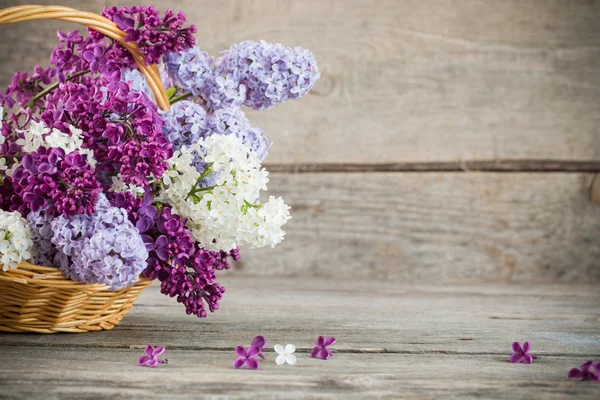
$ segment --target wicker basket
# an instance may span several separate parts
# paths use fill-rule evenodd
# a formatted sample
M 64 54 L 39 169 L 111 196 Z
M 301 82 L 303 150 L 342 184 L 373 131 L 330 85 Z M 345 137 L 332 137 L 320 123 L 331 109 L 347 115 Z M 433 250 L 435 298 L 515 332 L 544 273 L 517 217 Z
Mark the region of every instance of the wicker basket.
M 0 331 L 49 333 L 64 332 L 83 332 L 112 329 L 133 308 L 133 304 L 143 289 L 150 285 L 151 281 L 142 276 L 133 286 L 110 292 L 105 285 L 79 283 L 65 278 L 57 268 L 32 265 L 28 263 L 21 263 L 17 269 L 0 270 Z M 78 23 L 102 33 L 123 45 L 132 55 L 140 70 L 146 78 L 155 96 L 157 105 L 164 110 L 169 109 L 169 102 L 156 65 L 146 66 L 136 43 L 124 41 L 125 35 L 112 21 L 95 14 L 60 6 L 23 5 L 0 10 L 0 24 L 8 24 L 26 21 L 46 19 L 54 19 Z

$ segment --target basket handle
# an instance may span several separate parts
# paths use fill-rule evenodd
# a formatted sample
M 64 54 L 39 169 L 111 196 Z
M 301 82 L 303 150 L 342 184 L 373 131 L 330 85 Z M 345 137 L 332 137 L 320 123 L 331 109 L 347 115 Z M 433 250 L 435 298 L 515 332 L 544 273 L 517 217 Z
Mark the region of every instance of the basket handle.
M 54 19 L 78 23 L 103 34 L 119 43 L 128 50 L 131 54 L 141 72 L 145 77 L 149 85 L 155 96 L 157 104 L 161 109 L 167 110 L 171 107 L 163 84 L 160 78 L 160 74 L 156 65 L 146 66 L 142 55 L 139 48 L 135 42 L 126 42 L 125 39 L 126 34 L 116 26 L 116 24 L 110 20 L 95 13 L 86 12 L 67 7 L 59 6 L 24 5 L 20 6 L 16 6 L 0 10 L 0 24 L 9 24 L 27 21 L 47 19 Z

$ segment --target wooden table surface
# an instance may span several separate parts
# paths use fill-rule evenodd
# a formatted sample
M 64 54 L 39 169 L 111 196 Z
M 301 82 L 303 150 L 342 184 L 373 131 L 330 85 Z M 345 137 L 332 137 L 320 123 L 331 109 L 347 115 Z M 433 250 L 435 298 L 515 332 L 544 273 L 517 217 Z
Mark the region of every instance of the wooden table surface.
M 0 398 L 172 398 L 242 399 L 265 398 L 545 398 L 600 399 L 600 383 L 567 380 L 567 372 L 590 358 L 600 362 L 600 298 L 597 285 L 464 284 L 439 286 L 407 285 L 383 281 L 303 279 L 266 279 L 229 277 L 223 281 L 228 289 L 221 310 L 203 321 L 186 315 L 180 305 L 160 294 L 156 284 L 147 289 L 120 326 L 111 331 L 81 334 L 0 334 Z M 262 362 L 258 371 L 232 369 L 235 345 L 247 345 L 260 333 L 268 339 L 267 361 Z M 137 367 L 136 362 L 147 343 L 166 346 L 167 364 L 155 369 Z M 337 336 L 334 357 L 326 361 L 310 358 L 309 352 L 318 334 Z M 536 358 L 532 365 L 510 364 L 511 342 L 530 340 Z M 276 366 L 272 346 L 276 343 L 297 345 L 298 364 Z

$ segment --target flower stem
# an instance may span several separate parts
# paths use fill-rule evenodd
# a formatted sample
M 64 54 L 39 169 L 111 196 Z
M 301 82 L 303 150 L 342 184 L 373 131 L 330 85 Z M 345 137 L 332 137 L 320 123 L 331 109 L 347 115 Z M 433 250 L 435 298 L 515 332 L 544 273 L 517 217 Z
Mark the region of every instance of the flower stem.
M 47 87 L 39 93 L 31 98 L 27 104 L 26 103 L 26 107 L 30 107 L 34 106 L 36 102 L 58 87 L 60 83 L 58 81 L 53 84 Z M 67 81 L 71 80 L 82 75 L 86 74 L 90 72 L 90 70 L 83 70 L 85 71 L 80 71 L 66 78 Z
M 193 94 L 189 93 L 185 93 L 179 96 L 174 97 L 170 99 L 170 103 L 171 105 L 176 103 L 177 102 L 185 99 L 191 96 Z

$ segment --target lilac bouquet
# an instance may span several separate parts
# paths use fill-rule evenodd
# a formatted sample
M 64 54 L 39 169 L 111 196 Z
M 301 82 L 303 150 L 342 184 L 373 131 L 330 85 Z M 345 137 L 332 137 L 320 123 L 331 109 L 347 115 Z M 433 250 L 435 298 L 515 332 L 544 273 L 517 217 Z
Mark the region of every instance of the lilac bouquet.
M 34 73 L 18 72 L 0 98 L 0 265 L 15 268 L 23 260 L 59 268 L 66 278 L 81 282 L 106 284 L 111 291 L 134 284 L 141 274 L 161 282 L 161 292 L 184 304 L 188 314 L 204 317 L 218 308 L 225 289 L 216 282 L 217 271 L 230 269 L 230 259 L 240 260 L 239 246 L 254 248 L 277 245 L 284 239 L 283 225 L 290 219 L 289 208 L 281 198 L 271 197 L 263 202 L 258 200 L 268 181 L 268 173 L 261 165 L 271 147 L 262 130 L 250 123 L 241 106 L 260 111 L 307 94 L 320 76 L 313 54 L 308 50 L 261 42 L 246 41 L 232 46 L 215 59 L 196 47 L 194 25 L 186 27 L 185 15 L 168 10 L 162 16 L 151 5 L 128 8 L 108 8 L 102 13 L 126 33 L 126 41 L 136 42 L 147 64 L 160 63 L 161 78 L 169 96 L 170 110 L 162 111 L 155 106 L 153 94 L 129 52 L 115 42 L 92 30 L 86 38 L 77 31 L 57 34 L 60 44 L 53 50 L 48 67 L 35 66 Z

